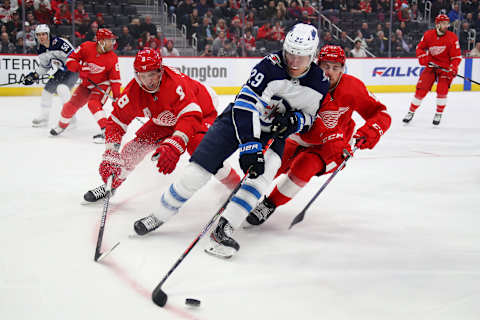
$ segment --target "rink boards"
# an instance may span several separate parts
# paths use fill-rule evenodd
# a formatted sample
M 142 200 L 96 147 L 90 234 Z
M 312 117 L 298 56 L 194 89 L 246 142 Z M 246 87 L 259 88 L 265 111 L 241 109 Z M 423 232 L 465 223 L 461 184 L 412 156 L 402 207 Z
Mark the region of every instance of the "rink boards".
M 346 64 L 346 72 L 360 78 L 372 92 L 414 92 L 416 83 L 423 67 L 418 64 L 418 60 L 413 58 L 349 58 Z M 214 88 L 218 94 L 236 94 L 243 83 L 248 79 L 250 70 L 261 58 L 233 58 L 165 57 L 164 64 L 178 68 L 182 72 Z M 0 84 L 6 84 L 21 81 L 26 74 L 35 70 L 38 64 L 36 55 L 0 55 Z M 30 86 L 26 86 L 19 84 L 13 84 L 6 86 L 0 86 L 0 95 L 5 96 L 39 95 L 43 87 L 43 82 Z M 480 83 L 480 58 L 475 58 L 463 59 L 459 67 L 459 73 Z M 133 57 L 120 57 L 119 61 L 123 88 L 133 77 Z M 480 91 L 480 86 L 456 76 L 450 90 L 457 91 Z

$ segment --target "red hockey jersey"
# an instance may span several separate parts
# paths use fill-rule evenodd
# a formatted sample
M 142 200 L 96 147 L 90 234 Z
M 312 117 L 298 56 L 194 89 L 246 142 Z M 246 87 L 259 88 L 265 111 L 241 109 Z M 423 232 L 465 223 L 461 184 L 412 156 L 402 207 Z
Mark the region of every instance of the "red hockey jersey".
M 363 82 L 357 78 L 351 75 L 343 74 L 337 86 L 325 96 L 312 128 L 308 132 L 289 136 L 295 141 L 301 145 L 306 146 L 310 146 L 323 144 L 332 139 L 342 139 L 347 142 L 351 139 L 355 127 L 355 123 L 352 117 L 353 110 L 357 112 L 367 121 L 377 123 L 385 133 L 390 126 L 391 118 L 386 111 L 385 105 L 378 101 L 374 95 L 369 92 Z
M 438 36 L 436 29 L 432 29 L 426 31 L 416 48 L 416 55 L 419 59 L 428 55 L 428 61 L 436 64 L 444 68 L 449 69 L 451 64 L 457 69 L 461 61 L 461 51 L 458 38 L 452 31 L 448 31 L 442 36 Z
M 96 87 L 88 80 L 90 80 L 98 85 L 107 92 L 111 89 L 113 93 L 113 97 L 116 98 L 120 96 L 120 88 L 121 84 L 118 57 L 112 50 L 104 54 L 99 54 L 96 47 L 97 43 L 92 41 L 88 41 L 83 43 L 70 54 L 66 62 L 67 68 L 74 72 L 87 72 L 87 78 L 81 77 L 82 82 L 81 85 L 93 90 Z
M 176 130 L 183 132 L 189 139 L 204 127 L 202 119 L 211 116 L 216 116 L 216 111 L 212 102 L 212 99 L 206 87 L 173 68 L 163 66 L 164 70 L 159 89 L 155 94 L 148 93 L 141 88 L 135 79 L 131 80 L 118 100 L 113 104 L 114 108 L 108 122 L 106 129 L 106 143 L 120 143 L 123 136 L 126 133 L 128 126 L 135 117 L 146 117 L 151 118 L 153 122 L 159 126 L 165 126 L 172 127 Z

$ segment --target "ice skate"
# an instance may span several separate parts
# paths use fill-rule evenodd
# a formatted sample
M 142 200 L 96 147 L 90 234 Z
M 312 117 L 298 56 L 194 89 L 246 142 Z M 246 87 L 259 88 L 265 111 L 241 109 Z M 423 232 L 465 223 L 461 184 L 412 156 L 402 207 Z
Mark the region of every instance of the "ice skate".
M 151 215 L 138 220 L 134 223 L 134 229 L 137 234 L 142 236 L 153 231 L 162 225 L 164 222 L 159 220 L 154 214 Z
M 414 112 L 410 111 L 408 111 L 408 112 L 404 118 L 403 117 L 403 122 L 407 124 L 412 120 L 415 114 Z
M 436 126 L 440 124 L 442 116 L 442 113 L 436 112 L 434 116 L 433 121 L 432 120 L 433 125 L 437 125 Z
M 48 114 L 46 115 L 40 115 L 32 120 L 32 127 L 45 127 L 48 125 L 49 119 Z
M 64 131 L 65 131 L 66 128 L 63 128 L 58 125 L 57 126 L 51 129 L 50 132 L 50 133 L 52 136 L 56 136 L 60 134 Z
M 92 203 L 94 203 L 104 198 L 106 198 L 105 197 L 107 193 L 105 185 L 101 185 L 89 191 L 87 191 L 84 195 L 84 200 L 85 200 L 87 204 Z M 112 189 L 112 193 L 111 195 L 113 196 L 115 192 L 115 189 Z
M 93 142 L 99 144 L 105 144 L 105 129 L 102 129 L 101 133 L 97 134 L 93 136 Z
M 210 235 L 210 241 L 209 245 L 205 248 L 205 252 L 211 255 L 222 258 L 227 259 L 231 258 L 240 248 L 239 244 L 230 236 L 233 234 L 233 228 L 228 221 L 224 217 L 220 217 L 218 224 L 215 229 Z
M 262 224 L 272 215 L 276 208 L 276 207 L 268 198 L 264 198 L 264 200 L 257 205 L 249 214 L 246 219 L 246 223 L 244 224 L 244 228 L 248 228 L 253 226 L 257 226 Z

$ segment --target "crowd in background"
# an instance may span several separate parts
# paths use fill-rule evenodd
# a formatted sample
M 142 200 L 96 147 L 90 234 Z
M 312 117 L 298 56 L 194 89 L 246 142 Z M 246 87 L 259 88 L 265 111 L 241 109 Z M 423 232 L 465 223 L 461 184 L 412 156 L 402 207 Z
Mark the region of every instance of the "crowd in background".
M 324 0 L 317 2 L 309 0 L 245 0 L 246 12 L 241 6 L 241 2 L 236 0 L 166 0 L 169 16 L 175 15 L 177 27 L 186 26 L 188 42 L 197 39 L 198 55 L 235 57 L 242 56 L 262 56 L 269 52 L 280 49 L 288 28 L 298 22 L 320 25 L 321 45 L 334 44 L 342 46 L 349 57 L 366 57 L 370 53 L 378 57 L 388 56 L 390 46 L 392 57 L 410 57 L 415 55 L 415 47 L 426 30 L 434 26 L 426 20 L 424 0 L 394 0 L 393 23 L 390 27 L 390 0 Z M 134 55 L 140 48 L 149 47 L 159 50 L 165 56 L 180 55 L 173 39 L 167 39 L 162 35 L 161 28 L 153 23 L 150 15 L 139 16 L 135 7 L 124 0 L 98 0 L 91 2 L 76 1 L 73 18 L 71 12 L 71 3 L 66 0 L 25 0 L 25 23 L 23 24 L 22 0 L 1 0 L 0 13 L 0 53 L 35 53 L 36 43 L 33 30 L 37 24 L 48 24 L 53 32 L 72 40 L 72 22 L 75 27 L 75 44 L 94 39 L 98 28 L 108 27 L 119 37 L 117 52 L 121 55 Z M 480 57 L 480 0 L 462 0 L 460 13 L 459 1 L 431 0 L 431 22 L 438 13 L 447 13 L 453 26 L 459 27 L 459 39 L 462 53 Z M 320 12 L 343 31 L 334 33 L 319 18 Z M 471 40 L 472 33 L 477 36 Z M 392 32 L 388 39 L 391 26 Z

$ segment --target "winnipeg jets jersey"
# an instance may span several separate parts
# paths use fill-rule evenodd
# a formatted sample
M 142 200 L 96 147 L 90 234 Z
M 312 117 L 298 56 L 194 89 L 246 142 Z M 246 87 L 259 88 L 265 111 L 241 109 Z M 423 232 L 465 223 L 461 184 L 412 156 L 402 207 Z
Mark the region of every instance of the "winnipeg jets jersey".
M 270 132 L 273 119 L 276 114 L 294 110 L 303 113 L 305 120 L 305 126 L 311 126 L 323 99 L 329 88 L 329 81 L 321 69 L 312 62 L 306 74 L 298 78 L 293 78 L 289 75 L 286 64 L 283 58 L 282 51 L 278 51 L 267 56 L 253 68 L 249 79 L 236 97 L 233 108 L 233 118 L 238 138 L 243 142 L 251 139 L 260 137 L 261 131 Z
M 50 40 L 50 44 L 49 49 L 42 45 L 39 45 L 37 51 L 39 55 L 39 66 L 36 71 L 40 76 L 46 74 L 48 70 L 55 67 L 65 72 L 66 68 L 65 63 L 69 55 L 74 49 L 71 43 L 65 39 L 57 37 L 52 37 Z

